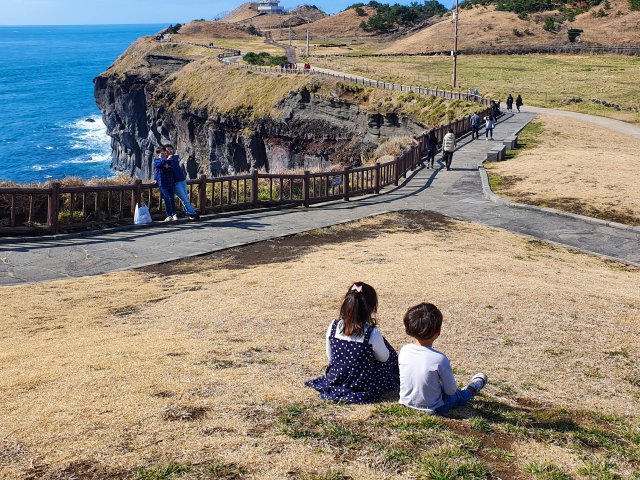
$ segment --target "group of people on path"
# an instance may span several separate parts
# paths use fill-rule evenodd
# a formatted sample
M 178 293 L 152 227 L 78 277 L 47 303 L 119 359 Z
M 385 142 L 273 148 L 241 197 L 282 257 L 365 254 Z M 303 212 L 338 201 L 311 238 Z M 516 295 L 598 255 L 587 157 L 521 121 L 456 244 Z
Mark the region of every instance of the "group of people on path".
M 179 163 L 179 156 L 174 153 L 174 147 L 170 145 L 156 147 L 157 158 L 154 161 L 154 183 L 158 185 L 165 204 L 166 217 L 165 222 L 178 220 L 176 212 L 175 196 L 178 196 L 183 205 L 185 217 L 191 220 L 201 219 L 191 204 L 189 200 L 186 177 Z
M 356 282 L 350 287 L 343 300 L 339 316 L 328 327 L 325 337 L 326 354 L 329 362 L 325 375 L 304 383 L 320 392 L 320 398 L 358 404 L 374 402 L 385 392 L 399 388 L 399 403 L 411 408 L 442 415 L 455 406 L 465 404 L 485 386 L 488 380 L 484 373 L 477 373 L 463 390 L 458 388 L 449 359 L 442 353 L 433 348 L 433 344 L 441 334 L 443 315 L 436 306 L 430 303 L 421 303 L 409 309 L 403 319 L 405 333 L 414 339 L 413 343 L 403 346 L 398 355 L 376 326 L 375 314 L 378 306 L 377 293 L 373 287 L 363 282 Z
M 479 139 L 479 132 L 483 122 L 485 127 L 485 141 L 493 140 L 493 130 L 496 124 L 496 118 L 501 114 L 500 109 L 500 101 L 491 101 L 491 107 L 485 116 L 481 119 L 478 111 L 474 112 L 470 119 L 471 126 L 472 140 Z M 446 171 L 450 171 L 453 154 L 457 146 L 455 135 L 451 127 L 442 140 L 442 160 L 445 164 Z M 438 150 L 438 141 L 434 130 L 424 133 L 426 136 L 426 168 L 434 169 L 434 164 L 435 156 Z M 513 98 L 511 94 L 507 97 L 507 111 L 511 113 L 513 104 Z M 523 104 L 522 97 L 518 95 L 516 101 L 518 112 Z

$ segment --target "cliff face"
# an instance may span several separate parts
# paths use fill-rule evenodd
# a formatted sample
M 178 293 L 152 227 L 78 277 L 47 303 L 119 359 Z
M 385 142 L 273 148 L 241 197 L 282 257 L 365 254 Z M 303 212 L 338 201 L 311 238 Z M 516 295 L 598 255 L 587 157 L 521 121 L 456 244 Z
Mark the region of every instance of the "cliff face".
M 180 108 L 166 108 L 154 100 L 154 94 L 164 76 L 138 75 L 134 72 L 123 77 L 104 74 L 95 79 L 95 98 L 111 137 L 113 150 L 112 167 L 144 179 L 151 179 L 155 146 L 170 143 L 175 146 L 183 167 L 189 178 L 194 178 L 201 173 L 213 176 L 236 174 L 262 168 L 268 171 L 303 168 L 325 167 L 336 162 L 357 166 L 361 152 L 374 148 L 381 137 L 418 134 L 425 127 L 407 118 L 400 118 L 395 114 L 368 113 L 355 104 L 328 98 L 305 90 L 293 92 L 277 103 L 278 117 L 250 121 L 185 105 Z M 175 69 L 176 61 L 170 61 L 170 68 Z

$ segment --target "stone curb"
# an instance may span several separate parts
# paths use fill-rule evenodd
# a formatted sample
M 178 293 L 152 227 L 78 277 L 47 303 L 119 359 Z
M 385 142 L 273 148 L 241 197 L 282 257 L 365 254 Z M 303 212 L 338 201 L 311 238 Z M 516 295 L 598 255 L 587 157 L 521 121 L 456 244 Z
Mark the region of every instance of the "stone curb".
M 482 163 L 478 163 L 478 168 L 482 183 L 482 188 L 484 196 L 493 202 L 512 208 L 516 208 L 541 212 L 545 214 L 568 218 L 599 226 L 606 226 L 622 230 L 631 231 L 640 234 L 640 228 L 590 217 L 548 208 L 525 204 L 516 203 L 501 197 L 492 192 L 489 183 L 487 174 Z

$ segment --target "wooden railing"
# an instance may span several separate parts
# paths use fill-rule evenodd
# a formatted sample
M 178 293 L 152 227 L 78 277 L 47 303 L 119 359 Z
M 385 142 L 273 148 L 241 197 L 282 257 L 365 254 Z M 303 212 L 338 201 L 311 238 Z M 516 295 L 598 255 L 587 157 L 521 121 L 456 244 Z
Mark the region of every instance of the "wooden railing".
M 342 170 L 313 173 L 306 171 L 302 174 L 272 174 L 255 171 L 251 174 L 210 178 L 205 175 L 187 181 L 190 201 L 200 214 L 282 205 L 307 206 L 318 203 L 335 200 L 349 201 L 353 197 L 369 194 L 377 194 L 387 186 L 396 185 L 419 165 L 426 149 L 426 134 L 415 138 L 416 144 L 403 154 L 391 161 L 358 168 L 346 167 Z M 136 204 L 144 203 L 149 207 L 153 217 L 159 220 L 164 219 L 162 198 L 157 184 L 135 180 L 132 184 L 124 185 L 64 187 L 58 182 L 51 182 L 48 188 L 0 188 L 0 236 L 11 236 L 26 234 L 55 234 L 59 232 L 90 228 L 98 228 L 132 223 Z M 458 136 L 470 130 L 470 119 L 467 117 L 432 130 L 440 142 L 449 128 Z M 486 115 L 489 109 L 485 109 L 480 115 Z

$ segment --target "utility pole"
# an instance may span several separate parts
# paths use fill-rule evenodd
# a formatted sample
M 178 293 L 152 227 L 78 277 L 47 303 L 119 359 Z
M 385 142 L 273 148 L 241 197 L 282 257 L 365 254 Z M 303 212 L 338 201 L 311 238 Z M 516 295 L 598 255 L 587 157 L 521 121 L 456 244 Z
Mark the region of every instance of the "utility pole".
M 455 23 L 454 44 L 454 49 L 452 53 L 453 57 L 453 68 L 452 87 L 454 88 L 456 87 L 457 73 L 457 54 L 458 32 L 459 6 L 458 0 L 456 0 L 456 4 L 455 19 L 454 18 Z
M 306 55 L 308 58 L 309 54 L 309 47 L 310 29 L 310 21 L 308 20 L 307 36 L 306 41 Z

